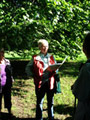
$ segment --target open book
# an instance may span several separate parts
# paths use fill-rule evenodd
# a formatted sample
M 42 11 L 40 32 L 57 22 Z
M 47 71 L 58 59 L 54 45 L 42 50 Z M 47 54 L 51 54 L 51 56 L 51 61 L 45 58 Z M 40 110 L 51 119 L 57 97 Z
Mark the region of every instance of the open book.
M 59 68 L 66 60 L 68 56 L 66 56 L 64 60 L 63 59 L 62 63 L 56 63 L 52 65 L 49 65 L 44 71 L 44 72 L 47 71 L 54 71 L 58 69 L 59 69 Z

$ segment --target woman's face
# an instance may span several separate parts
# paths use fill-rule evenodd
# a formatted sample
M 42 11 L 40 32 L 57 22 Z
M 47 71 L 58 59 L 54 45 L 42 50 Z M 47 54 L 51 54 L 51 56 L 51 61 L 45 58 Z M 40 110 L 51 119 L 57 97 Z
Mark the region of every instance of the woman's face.
M 42 52 L 45 56 L 47 54 L 49 46 L 46 44 L 42 44 L 40 48 L 41 54 Z

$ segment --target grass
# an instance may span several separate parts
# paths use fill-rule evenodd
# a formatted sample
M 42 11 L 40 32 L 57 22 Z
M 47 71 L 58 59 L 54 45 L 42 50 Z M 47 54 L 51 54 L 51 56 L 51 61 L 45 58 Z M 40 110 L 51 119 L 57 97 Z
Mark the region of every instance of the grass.
M 74 105 L 74 97 L 71 90 L 71 86 L 77 78 L 79 71 L 79 67 L 82 61 L 85 62 L 86 58 L 81 55 L 80 58 L 79 57 L 77 61 L 72 61 L 64 63 L 60 68 L 59 72 L 60 74 L 61 87 L 62 93 L 60 94 L 55 94 L 54 97 L 54 109 L 55 119 L 60 120 L 71 120 L 73 119 Z M 12 88 L 12 110 L 14 115 L 13 120 L 31 120 L 35 119 L 36 103 L 35 89 L 34 86 L 33 79 L 21 78 L 15 78 L 15 81 Z M 43 106 L 43 116 L 45 120 L 48 117 L 47 112 L 47 104 L 46 95 L 45 98 Z M 5 113 L 7 117 L 7 112 L 3 107 L 4 116 L 5 118 Z
M 13 102 L 12 110 L 14 114 L 15 117 L 18 118 L 22 118 L 20 119 L 27 118 L 35 118 L 36 101 L 36 96 L 35 96 L 33 80 L 29 79 L 25 80 L 24 79 L 18 80 L 20 79 L 16 79 L 16 83 L 15 81 L 12 91 L 12 104 Z M 65 120 L 70 118 L 70 120 L 71 120 L 73 112 L 74 100 L 74 96 L 72 94 L 71 90 L 71 86 L 76 78 L 77 77 L 72 77 L 65 75 L 67 76 L 62 76 L 61 79 L 61 85 L 62 93 L 60 94 L 55 94 L 54 99 L 54 107 L 55 119 L 61 120 Z M 47 115 L 47 106 L 46 95 L 45 98 L 43 107 L 44 109 L 43 113 L 43 117 L 45 118 L 49 117 Z M 18 82 L 18 87 L 17 85 Z
M 60 120 L 72 120 L 73 113 L 74 109 L 74 97 L 71 90 L 71 85 L 73 84 L 77 77 L 79 70 L 78 72 L 78 68 L 80 64 L 81 63 L 72 62 L 74 63 L 69 62 L 71 63 L 67 62 L 69 63 L 65 63 L 60 69 L 61 86 L 62 93 L 60 94 L 55 94 L 54 97 L 54 107 L 55 119 Z M 24 79 L 16 78 L 12 88 L 12 110 L 15 117 L 14 116 L 13 120 L 31 120 L 35 118 L 36 103 L 36 99 L 34 86 L 33 79 Z M 46 119 L 48 117 L 47 112 L 47 104 L 46 95 L 45 98 L 43 107 L 44 109 L 43 113 L 43 117 Z M 5 112 L 5 109 L 3 109 L 3 112 Z M 5 115 L 4 116 L 5 118 Z

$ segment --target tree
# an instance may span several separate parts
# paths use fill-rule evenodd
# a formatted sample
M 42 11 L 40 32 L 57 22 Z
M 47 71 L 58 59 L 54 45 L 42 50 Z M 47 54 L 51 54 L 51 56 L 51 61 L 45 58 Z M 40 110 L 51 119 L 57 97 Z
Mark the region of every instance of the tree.
M 85 34 L 84 33 L 90 29 L 90 19 L 89 21 L 90 16 L 89 7 L 90 9 L 90 4 L 88 0 L 81 1 L 81 0 L 76 1 L 76 0 L 71 1 L 71 0 L 68 1 L 62 0 L 16 0 L 2 0 L 0 3 L 0 28 L 1 46 L 3 46 L 8 50 L 14 50 L 19 53 L 19 54 L 23 52 L 26 53 L 26 50 L 29 50 L 31 55 L 36 53 L 37 51 L 37 40 L 43 38 L 47 39 L 49 41 L 50 47 L 50 52 L 55 53 L 58 57 L 59 55 L 63 57 L 66 55 L 73 56 L 77 56 L 79 51 L 81 51 L 82 42 L 84 38 Z

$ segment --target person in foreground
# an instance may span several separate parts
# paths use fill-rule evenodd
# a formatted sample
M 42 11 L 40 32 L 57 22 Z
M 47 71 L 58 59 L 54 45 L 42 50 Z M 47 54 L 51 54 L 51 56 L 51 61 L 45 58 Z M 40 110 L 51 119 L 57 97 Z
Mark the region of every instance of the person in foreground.
M 4 50 L 2 47 L 0 50 L 0 113 L 1 115 L 2 103 L 2 96 L 4 96 L 4 101 L 5 109 L 6 107 L 10 116 L 11 114 L 11 105 L 12 107 L 11 98 L 11 89 L 13 80 L 11 67 L 10 62 L 8 59 L 5 59 L 4 54 Z
M 90 118 L 90 33 L 88 33 L 85 38 L 83 45 L 83 51 L 85 54 L 87 58 L 87 62 L 83 65 L 81 69 L 78 77 L 73 86 L 73 90 L 72 91 L 74 95 L 78 100 L 78 102 L 74 118 L 74 120 L 89 120 Z
M 44 72 L 45 70 L 48 66 L 49 65 L 54 64 L 56 62 L 53 56 L 48 53 L 47 54 L 49 46 L 48 41 L 47 41 L 44 39 L 40 39 L 38 42 L 38 46 L 40 50 L 40 53 L 37 55 L 35 55 L 33 56 L 31 61 L 27 64 L 26 68 L 26 72 L 28 76 L 32 76 L 34 79 L 35 87 L 35 91 L 37 99 L 36 112 L 36 120 L 43 120 L 42 114 L 43 108 L 43 103 L 45 94 L 47 94 L 48 108 L 48 116 L 49 120 L 54 120 L 54 114 L 53 105 L 54 89 L 55 77 L 54 79 L 55 71 L 48 71 Z

